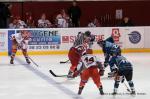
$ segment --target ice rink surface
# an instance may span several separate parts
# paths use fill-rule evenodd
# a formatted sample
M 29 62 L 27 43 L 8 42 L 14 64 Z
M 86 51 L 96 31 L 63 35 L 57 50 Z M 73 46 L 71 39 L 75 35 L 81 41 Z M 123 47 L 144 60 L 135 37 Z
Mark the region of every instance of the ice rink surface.
M 126 94 L 128 93 L 124 84 L 120 84 L 119 90 L 118 91 L 119 95 L 114 96 L 109 94 L 113 92 L 113 88 L 114 80 L 106 78 L 108 71 L 109 73 L 109 68 L 106 68 L 105 75 L 105 76 L 101 78 L 102 84 L 103 84 L 104 92 L 108 94 L 103 96 L 100 95 L 98 90 L 90 78 L 89 82 L 86 85 L 84 89 L 82 94 L 79 96 L 77 94 L 80 78 L 78 77 L 72 80 L 68 80 L 65 78 L 55 78 L 48 72 L 51 68 L 55 73 L 60 74 L 67 74 L 70 66 L 70 63 L 62 64 L 58 63 L 61 61 L 66 61 L 67 59 L 67 55 L 58 55 L 36 56 L 29 56 L 41 67 L 37 67 L 32 63 L 29 65 L 27 65 L 23 56 L 17 56 L 15 60 L 14 65 L 9 65 L 10 58 L 6 56 L 0 56 L 0 99 L 149 99 L 150 97 L 150 53 L 132 53 L 128 54 L 122 54 L 130 61 L 131 61 L 134 67 L 133 82 L 134 80 L 136 92 L 138 93 L 138 94 L 134 96 Z M 102 53 L 101 55 L 96 55 L 102 60 L 104 60 Z

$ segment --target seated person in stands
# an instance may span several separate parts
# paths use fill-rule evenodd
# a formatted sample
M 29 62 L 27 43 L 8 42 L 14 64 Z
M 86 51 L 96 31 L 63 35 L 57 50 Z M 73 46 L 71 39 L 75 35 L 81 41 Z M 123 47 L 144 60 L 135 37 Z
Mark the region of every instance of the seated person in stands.
M 17 19 L 15 17 L 9 25 L 9 29 L 16 29 L 17 27 Z
M 18 16 L 14 18 L 13 22 L 9 24 L 9 28 L 14 29 L 26 28 L 27 27 L 26 23 L 22 20 L 20 20 L 22 19 Z
M 63 8 L 58 15 L 56 17 L 56 26 L 59 28 L 65 28 L 69 27 L 69 23 L 70 19 L 65 10 Z
M 35 21 L 34 20 L 31 12 L 26 12 L 26 18 L 25 16 L 26 20 L 27 21 L 25 21 L 27 25 L 27 28 L 35 28 L 36 26 L 35 25 Z
M 46 18 L 46 14 L 44 12 L 41 16 L 41 19 L 38 20 L 38 27 L 41 28 L 48 28 L 52 27 L 52 23 L 47 19 Z
M 95 18 L 94 19 L 89 21 L 88 26 L 89 27 L 100 27 L 101 26 L 99 22 L 99 21 L 95 15 Z
M 134 26 L 130 18 L 128 17 L 124 17 L 123 20 L 119 26 Z

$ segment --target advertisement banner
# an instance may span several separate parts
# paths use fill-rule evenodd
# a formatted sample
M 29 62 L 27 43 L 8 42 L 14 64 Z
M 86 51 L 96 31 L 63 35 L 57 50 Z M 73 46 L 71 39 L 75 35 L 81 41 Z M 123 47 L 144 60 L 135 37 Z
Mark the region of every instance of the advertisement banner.
M 73 44 L 73 42 L 74 42 L 76 37 L 79 32 L 83 32 L 84 33 L 86 31 L 90 31 L 92 35 L 93 34 L 95 37 L 95 41 L 93 45 L 93 49 L 96 50 L 102 49 L 97 45 L 97 41 L 100 39 L 104 40 L 110 36 L 111 36 L 111 31 L 107 33 L 105 32 L 107 32 L 105 28 L 70 28 L 68 29 L 63 29 L 59 30 L 61 34 L 62 39 L 60 40 L 62 40 L 61 43 L 62 41 L 61 48 L 61 49 L 65 50 L 69 50 L 70 48 Z
M 143 27 L 97 27 L 95 28 L 59 28 L 41 29 L 25 29 L 23 30 L 28 30 L 30 33 L 30 37 L 28 47 L 28 51 L 32 52 L 33 51 L 69 51 L 69 50 L 72 46 L 74 41 L 75 41 L 77 34 L 80 32 L 90 31 L 95 37 L 95 40 L 92 48 L 94 49 L 92 50 L 102 50 L 100 49 L 102 48 L 97 45 L 97 41 L 100 39 L 104 40 L 111 36 L 112 36 L 116 44 L 120 46 L 122 50 L 123 49 L 138 48 L 143 48 L 145 47 L 144 44 L 148 44 L 147 45 L 149 44 L 144 42 L 147 41 L 147 43 L 149 39 L 145 39 L 149 37 L 147 36 L 149 35 L 145 36 L 145 28 Z M 9 38 L 9 36 L 15 33 L 20 33 L 20 29 L 14 29 L 12 30 L 8 30 L 8 44 L 9 54 L 11 51 L 11 41 Z M 1 37 L 0 39 L 2 39 L 2 35 L 4 35 L 4 33 L 1 33 Z M 3 43 L 2 42 L 1 45 L 4 49 Z M 5 47 L 6 49 L 7 47 L 7 43 Z M 149 31 L 149 28 L 146 30 Z M 7 32 L 6 30 L 6 32 L 5 35 Z M 5 36 L 7 36 L 6 34 Z M 4 39 L 3 40 L 4 42 Z
M 95 41 L 93 45 L 93 49 L 96 50 L 101 50 L 101 46 L 100 48 L 97 44 L 97 41 L 100 39 L 104 40 L 111 36 L 114 38 L 116 44 L 117 44 L 122 47 L 123 47 L 123 39 L 124 41 L 122 34 L 122 29 L 118 28 L 109 27 L 103 28 L 99 28 L 100 27 L 96 28 L 60 28 L 42 29 L 24 29 L 27 30 L 30 32 L 30 37 L 28 46 L 28 50 L 31 51 L 62 51 L 67 50 L 67 51 L 72 47 L 73 43 L 75 40 L 78 33 L 81 32 L 90 31 L 92 35 L 96 36 L 95 37 Z M 8 32 L 9 36 L 15 33 L 20 33 L 21 30 L 9 30 Z M 9 54 L 11 51 L 11 42 L 9 39 Z
M 144 28 L 144 48 L 150 48 L 150 26 L 149 28 L 148 26 Z
M 125 37 L 124 35 L 125 43 L 125 48 L 144 48 L 144 28 L 140 27 L 136 28 L 138 27 L 134 27 L 130 28 L 124 28 Z
M 57 30 L 52 30 L 50 29 L 46 30 L 44 29 L 40 30 L 36 29 L 38 30 L 29 30 L 30 34 L 31 34 L 30 37 L 29 41 L 29 45 L 28 49 L 31 50 L 59 50 L 60 48 L 61 40 L 61 36 L 59 31 Z
M 0 30 L 0 52 L 4 52 L 8 51 L 8 35 L 7 30 Z

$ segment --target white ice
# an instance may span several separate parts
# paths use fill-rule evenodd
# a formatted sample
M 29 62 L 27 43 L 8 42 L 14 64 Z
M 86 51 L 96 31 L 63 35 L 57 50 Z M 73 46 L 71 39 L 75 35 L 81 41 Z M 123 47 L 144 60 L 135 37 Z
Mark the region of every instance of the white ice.
M 0 56 L 0 99 L 103 99 L 136 99 L 149 99 L 150 97 L 150 65 L 150 53 L 132 53 L 128 54 L 122 54 L 127 57 L 127 59 L 131 61 L 134 67 L 134 69 L 133 80 L 135 84 L 135 88 L 137 93 L 143 93 L 145 94 L 141 95 L 138 94 L 134 96 L 128 95 L 123 95 L 123 94 L 124 93 L 128 93 L 124 84 L 120 84 L 118 92 L 122 93 L 122 95 L 115 95 L 117 96 L 107 95 L 101 96 L 98 90 L 90 78 L 89 82 L 86 85 L 84 89 L 82 94 L 79 96 L 77 94 L 80 78 L 78 77 L 72 80 L 68 80 L 65 78 L 55 78 L 48 72 L 51 68 L 55 73 L 60 74 L 67 74 L 70 66 L 70 63 L 62 64 L 58 63 L 61 61 L 65 61 L 68 59 L 66 55 L 62 55 L 56 56 L 58 55 L 37 56 L 29 56 L 41 67 L 37 67 L 32 63 L 31 65 L 27 65 L 23 56 L 17 56 L 14 65 L 10 65 L 9 62 L 10 58 L 6 56 Z M 105 93 L 112 93 L 113 91 L 113 87 L 114 81 L 109 79 L 105 79 L 109 71 L 108 67 L 105 72 L 105 77 L 102 77 L 101 79 Z M 102 55 L 96 55 L 103 60 L 103 55 L 101 54 Z

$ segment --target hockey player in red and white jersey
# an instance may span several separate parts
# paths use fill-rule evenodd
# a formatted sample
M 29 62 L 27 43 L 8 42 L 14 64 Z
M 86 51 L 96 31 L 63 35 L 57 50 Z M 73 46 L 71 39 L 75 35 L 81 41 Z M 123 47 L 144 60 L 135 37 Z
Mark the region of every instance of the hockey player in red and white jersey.
M 86 52 L 88 48 L 89 50 L 89 44 L 91 40 L 91 32 L 89 31 L 87 31 L 84 33 L 79 32 L 75 41 L 73 45 L 70 49 L 68 55 L 69 59 L 71 62 L 71 66 L 67 77 L 70 78 L 72 77 L 72 75 L 76 69 L 77 66 L 79 62 L 82 55 L 81 54 L 82 52 L 86 50 Z M 92 54 L 91 48 L 90 51 Z
M 22 52 L 25 58 L 27 63 L 30 64 L 30 62 L 28 58 L 27 49 L 29 39 L 30 35 L 30 33 L 26 30 L 21 30 L 20 33 L 16 33 L 11 35 L 12 47 L 11 57 L 10 64 L 14 64 L 14 61 L 15 55 L 18 49 L 19 51 L 19 49 L 22 50 Z
M 104 72 L 104 68 L 100 61 L 97 60 L 99 59 L 95 58 L 97 57 L 91 54 L 87 54 L 85 53 L 81 58 L 81 59 L 78 65 L 77 66 L 77 70 L 74 72 L 73 77 L 75 77 L 80 74 L 81 81 L 80 82 L 78 93 L 79 95 L 81 94 L 83 89 L 85 85 L 88 81 L 89 78 L 91 77 L 94 82 L 99 90 L 101 95 L 103 95 L 104 94 L 102 84 L 100 78 L 100 76 L 103 76 Z

